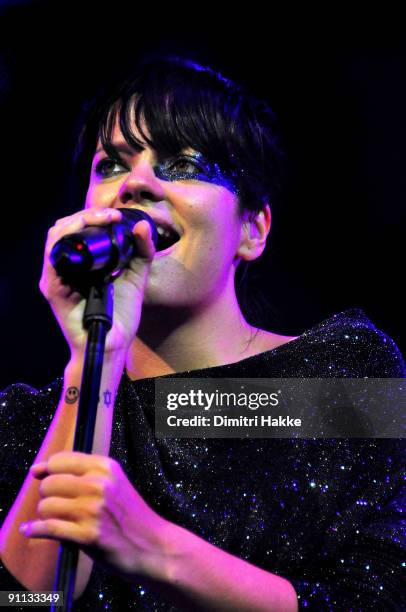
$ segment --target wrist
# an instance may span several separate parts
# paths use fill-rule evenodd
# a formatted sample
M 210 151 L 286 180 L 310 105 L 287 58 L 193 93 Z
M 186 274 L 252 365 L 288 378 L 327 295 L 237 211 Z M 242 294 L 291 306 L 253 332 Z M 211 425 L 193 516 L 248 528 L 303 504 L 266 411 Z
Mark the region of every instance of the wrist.
M 125 363 L 127 353 L 127 349 L 117 349 L 119 350 L 107 351 L 104 352 L 103 361 L 103 367 L 107 366 L 111 366 L 117 364 Z M 70 358 L 65 370 L 71 371 L 73 372 L 82 369 L 84 364 L 86 353 L 85 349 L 81 350 L 76 350 L 71 350 Z
M 170 596 L 173 602 L 177 602 L 182 609 L 256 610 L 297 611 L 297 596 L 293 585 L 286 579 L 255 566 L 240 558 L 220 549 L 184 528 L 167 522 L 161 533 L 161 555 L 149 567 L 145 577 L 152 578 L 152 587 L 157 587 Z
M 106 385 L 112 393 L 119 384 L 125 365 L 126 353 L 121 351 L 119 352 L 104 354 L 101 383 L 101 389 Z M 65 368 L 64 375 L 64 389 L 72 386 L 81 387 L 85 358 L 85 353 L 76 352 L 71 354 L 70 359 Z
M 157 547 L 153 554 L 147 555 L 144 561 L 142 574 L 160 584 L 165 585 L 168 587 L 177 587 L 180 577 L 180 570 L 187 562 L 187 551 L 193 546 L 192 540 L 198 538 L 193 533 L 177 525 L 159 517 L 160 522 L 160 527 L 156 530 L 157 536 Z

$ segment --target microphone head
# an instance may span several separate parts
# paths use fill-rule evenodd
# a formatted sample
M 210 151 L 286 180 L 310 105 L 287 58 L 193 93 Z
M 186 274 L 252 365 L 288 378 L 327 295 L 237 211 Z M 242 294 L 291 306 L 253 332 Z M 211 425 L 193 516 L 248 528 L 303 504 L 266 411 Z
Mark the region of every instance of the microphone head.
M 137 222 L 147 220 L 151 228 L 151 234 L 155 247 L 158 241 L 158 234 L 156 226 L 151 217 L 146 213 L 137 209 L 119 208 L 123 216 L 121 222 L 104 226 L 88 226 L 78 232 L 64 236 L 54 245 L 50 255 L 50 261 L 61 278 L 85 296 L 90 286 L 102 283 L 119 276 L 134 253 L 135 243 L 132 231 Z

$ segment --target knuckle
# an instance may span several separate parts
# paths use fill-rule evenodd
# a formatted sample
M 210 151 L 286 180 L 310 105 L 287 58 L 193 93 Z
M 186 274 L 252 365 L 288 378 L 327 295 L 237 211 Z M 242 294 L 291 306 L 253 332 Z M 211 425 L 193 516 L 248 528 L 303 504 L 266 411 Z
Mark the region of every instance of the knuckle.
M 106 487 L 105 479 L 101 477 L 92 477 L 86 477 L 87 485 L 91 494 L 100 498 L 103 498 L 105 493 Z
M 48 478 L 42 480 L 39 486 L 39 494 L 41 497 L 45 497 L 47 496 L 48 484 L 47 482 Z
M 104 500 L 105 500 L 107 496 L 110 489 L 111 484 L 109 479 L 107 478 L 102 478 L 100 482 L 100 490 L 99 488 L 100 493 L 100 497 Z
M 104 509 L 104 501 L 95 499 L 93 500 L 87 504 L 87 513 L 90 517 L 94 519 L 100 517 Z
M 46 244 L 48 245 L 55 242 L 57 238 L 60 231 L 60 227 L 54 226 L 50 228 L 49 229 L 47 233 Z
M 58 534 L 58 525 L 54 519 L 45 519 L 44 522 L 44 527 L 49 535 L 53 536 L 57 536 Z
M 110 481 L 107 479 L 102 479 L 101 486 L 101 496 L 103 500 L 105 500 L 108 494 L 110 487 Z
M 50 475 L 43 479 L 40 484 L 39 489 L 39 493 L 41 497 L 45 497 L 50 496 L 50 495 L 58 480 L 58 476 L 54 475 Z
M 92 456 L 93 463 L 92 463 L 89 471 L 92 471 L 93 473 L 97 473 L 103 478 L 111 476 L 112 472 L 112 462 L 114 462 L 110 458 L 98 455 Z
M 117 461 L 113 459 L 110 460 L 111 464 L 111 468 L 112 474 L 116 476 L 120 476 L 123 474 L 123 470 L 121 464 Z
M 62 457 L 62 458 L 70 455 L 71 453 L 71 451 L 59 451 L 51 455 L 48 461 L 54 461 L 54 460 L 59 458 Z
M 45 297 L 47 293 L 49 288 L 49 279 L 48 279 L 46 266 L 44 265 L 42 272 L 41 277 L 38 283 L 38 287 Z
M 48 458 L 48 469 L 51 471 L 60 469 L 62 467 L 65 460 L 68 459 L 71 454 L 69 451 L 61 451 L 56 453 L 55 453 Z
M 70 217 L 64 217 L 57 219 L 55 222 L 54 227 L 57 227 L 68 221 Z
M 101 531 L 100 526 L 96 523 L 88 526 L 85 531 L 83 537 L 83 543 L 90 546 L 97 546 L 101 539 Z
M 112 468 L 114 460 L 111 459 L 107 457 L 102 457 L 101 460 L 100 459 L 102 469 L 107 473 L 110 474 L 112 473 Z
M 115 480 L 121 476 L 122 470 L 121 466 L 116 460 L 109 458 L 102 458 L 102 462 L 101 466 L 104 472 L 106 480 L 106 487 L 108 488 Z
M 37 508 L 37 512 L 38 516 L 42 519 L 46 519 L 48 515 L 48 506 L 47 499 L 43 499 L 38 503 Z

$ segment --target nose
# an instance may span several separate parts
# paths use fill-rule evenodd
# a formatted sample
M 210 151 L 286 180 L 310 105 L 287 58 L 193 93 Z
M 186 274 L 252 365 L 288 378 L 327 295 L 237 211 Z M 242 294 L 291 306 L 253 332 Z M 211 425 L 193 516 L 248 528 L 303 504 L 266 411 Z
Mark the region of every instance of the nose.
M 134 168 L 129 172 L 125 180 L 122 184 L 119 191 L 118 198 L 121 204 L 125 205 L 130 203 L 139 204 L 145 204 L 153 202 L 159 202 L 165 198 L 165 194 L 160 180 L 155 175 L 150 163 L 146 160 L 138 162 Z

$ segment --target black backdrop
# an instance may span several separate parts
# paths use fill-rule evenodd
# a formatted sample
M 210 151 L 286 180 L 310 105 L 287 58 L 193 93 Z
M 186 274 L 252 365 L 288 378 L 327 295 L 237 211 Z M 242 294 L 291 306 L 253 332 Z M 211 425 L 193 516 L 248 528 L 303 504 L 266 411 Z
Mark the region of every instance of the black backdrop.
M 199 61 L 216 64 L 225 74 L 246 84 L 257 95 L 266 97 L 278 116 L 288 157 L 288 178 L 280 208 L 273 211 L 273 224 L 268 257 L 260 267 L 273 308 L 267 324 L 272 331 L 297 335 L 322 319 L 351 306 L 362 307 L 375 324 L 386 331 L 406 354 L 403 289 L 405 260 L 406 66 L 406 44 L 397 15 L 374 15 L 372 27 L 362 16 L 320 14 L 316 9 L 282 14 L 271 2 L 266 11 L 255 4 L 220 18 L 215 6 L 200 3 L 153 5 L 137 3 L 3 1 L 0 5 L 1 181 L 1 312 L 2 346 L 1 387 L 17 380 L 41 386 L 62 373 L 68 354 L 64 339 L 38 287 L 46 232 L 56 219 L 76 211 L 70 166 L 75 129 L 82 102 L 113 72 L 120 75 L 143 51 L 158 49 L 184 53 Z

